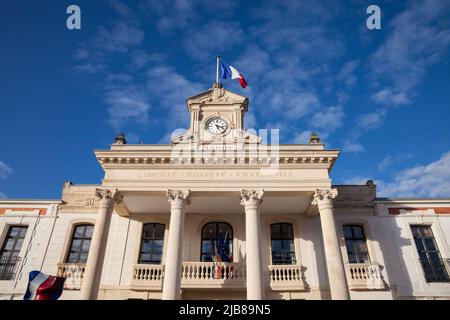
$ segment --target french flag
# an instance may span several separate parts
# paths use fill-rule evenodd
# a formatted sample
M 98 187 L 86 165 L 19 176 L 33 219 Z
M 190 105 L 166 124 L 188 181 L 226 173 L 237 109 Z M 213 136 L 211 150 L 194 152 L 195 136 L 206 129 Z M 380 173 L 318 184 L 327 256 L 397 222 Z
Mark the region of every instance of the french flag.
M 246 88 L 248 84 L 243 76 L 238 70 L 221 59 L 220 60 L 220 77 L 223 79 L 238 79 L 242 88 Z
M 23 299 L 26 300 L 56 300 L 62 295 L 65 278 L 47 275 L 39 271 L 34 270 L 29 273 L 29 281 L 27 289 Z

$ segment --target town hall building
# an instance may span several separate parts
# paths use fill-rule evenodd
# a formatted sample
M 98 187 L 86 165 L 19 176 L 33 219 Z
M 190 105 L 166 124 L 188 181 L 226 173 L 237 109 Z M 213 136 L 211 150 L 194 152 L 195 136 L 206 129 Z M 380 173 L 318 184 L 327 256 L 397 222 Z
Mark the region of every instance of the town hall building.
M 375 184 L 370 180 L 362 185 L 333 185 L 329 174 L 339 156 L 339 150 L 327 150 L 316 134 L 312 134 L 309 143 L 281 145 L 267 142 L 258 134 L 244 128 L 244 117 L 250 105 L 247 98 L 226 90 L 217 82 L 211 89 L 187 99 L 191 127 L 184 133 L 173 137 L 170 144 L 128 144 L 123 134 L 118 135 L 108 150 L 95 150 L 96 159 L 104 171 L 104 178 L 95 185 L 76 185 L 70 182 L 64 183 L 61 200 L 0 200 L 0 299 L 22 299 L 31 269 L 66 278 L 64 291 L 60 299 L 249 299 L 450 299 L 450 198 L 433 199 L 415 198 L 378 198 Z

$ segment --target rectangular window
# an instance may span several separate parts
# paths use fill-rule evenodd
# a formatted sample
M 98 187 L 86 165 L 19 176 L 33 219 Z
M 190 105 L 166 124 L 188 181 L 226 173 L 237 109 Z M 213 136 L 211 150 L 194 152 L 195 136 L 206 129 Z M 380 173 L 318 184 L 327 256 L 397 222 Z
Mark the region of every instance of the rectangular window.
M 270 225 L 271 242 L 272 260 L 272 265 L 287 265 L 296 263 L 295 251 L 294 240 L 293 228 L 292 224 L 284 223 L 276 223 Z
M 162 260 L 165 226 L 161 224 L 151 223 L 147 223 L 149 224 L 144 224 L 142 234 L 140 255 L 139 258 L 139 263 L 144 264 L 160 264 Z
M 360 225 L 345 225 L 343 226 L 345 242 L 349 263 L 370 263 L 370 260 L 363 227 Z
M 411 226 L 415 244 L 418 251 L 420 261 L 424 272 L 425 278 L 427 282 L 449 282 L 449 276 L 442 259 L 436 243 L 430 226 L 418 225 Z
M 22 247 L 23 243 L 27 230 L 28 226 L 10 226 L 8 230 L 0 251 L 0 280 L 12 280 L 15 275 L 16 266 L 17 266 L 20 259 L 19 254 Z

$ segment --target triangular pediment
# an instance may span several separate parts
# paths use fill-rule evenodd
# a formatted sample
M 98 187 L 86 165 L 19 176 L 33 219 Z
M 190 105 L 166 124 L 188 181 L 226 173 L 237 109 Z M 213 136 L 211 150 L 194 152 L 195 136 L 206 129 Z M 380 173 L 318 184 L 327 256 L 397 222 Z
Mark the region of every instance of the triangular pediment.
M 244 96 L 235 93 L 227 90 L 222 87 L 215 87 L 206 91 L 190 97 L 187 100 L 187 105 L 190 112 L 190 105 L 222 104 L 220 105 L 227 104 L 235 104 L 242 105 L 246 112 L 248 105 L 248 98 Z

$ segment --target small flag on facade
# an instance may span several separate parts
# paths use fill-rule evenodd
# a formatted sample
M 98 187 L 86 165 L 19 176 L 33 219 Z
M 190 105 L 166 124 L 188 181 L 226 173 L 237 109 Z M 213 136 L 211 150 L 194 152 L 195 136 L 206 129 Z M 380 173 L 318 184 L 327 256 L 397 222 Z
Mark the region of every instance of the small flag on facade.
M 51 276 L 45 274 L 39 271 L 34 270 L 29 273 L 29 280 L 26 292 L 23 299 L 26 300 L 57 300 L 61 295 L 63 291 L 64 284 L 65 278 L 61 277 Z
M 238 70 L 221 59 L 220 60 L 220 78 L 223 79 L 238 79 L 242 88 L 246 88 L 248 84 L 243 76 Z

